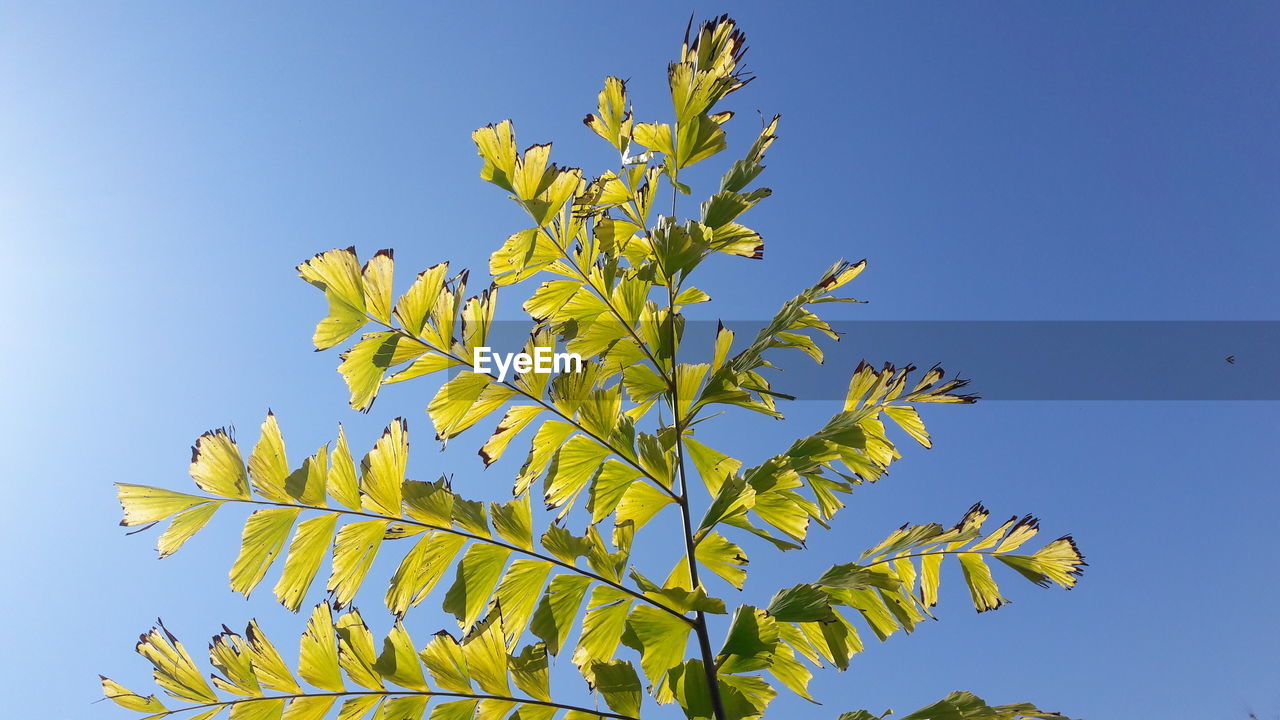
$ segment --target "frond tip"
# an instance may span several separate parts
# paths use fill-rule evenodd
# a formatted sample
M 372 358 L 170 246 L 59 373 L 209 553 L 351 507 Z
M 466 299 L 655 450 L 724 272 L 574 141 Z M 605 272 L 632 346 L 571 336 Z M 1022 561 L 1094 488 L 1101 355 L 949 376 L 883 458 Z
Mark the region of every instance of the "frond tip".
M 1012 517 L 988 534 L 980 537 L 980 530 L 991 514 L 980 502 L 968 509 L 961 521 L 947 530 L 937 524 L 904 526 L 863 554 L 860 563 L 832 567 L 818 584 L 846 588 L 850 578 L 859 577 L 864 585 L 872 575 L 876 582 L 887 582 L 900 592 L 912 597 L 924 612 L 937 604 L 941 561 L 948 556 L 954 556 L 960 564 L 975 607 L 980 612 L 998 608 L 1005 602 L 987 564 L 993 559 L 1013 569 L 1042 588 L 1054 583 L 1068 590 L 1075 586 L 1087 564 L 1071 536 L 1060 537 L 1029 555 L 1015 552 L 1039 533 L 1039 520 L 1031 515 Z
M 899 630 L 909 633 L 932 614 L 931 609 L 937 604 L 942 562 L 948 556 L 956 557 L 977 612 L 996 609 L 1006 602 L 988 564 L 993 559 L 1008 566 L 1036 584 L 1073 588 L 1086 565 L 1071 537 L 1058 538 L 1030 555 L 1015 552 L 1038 533 L 1038 521 L 1032 516 L 1013 517 L 992 532 L 980 536 L 981 527 L 990 515 L 984 506 L 975 503 L 957 524 L 948 529 L 938 524 L 904 525 L 865 553 L 858 562 L 833 566 L 814 582 L 785 589 L 776 594 L 765 611 L 744 607 L 736 613 L 730 637 L 717 660 L 723 671 L 768 667 L 793 690 L 805 698 L 809 672 L 794 658 L 801 656 L 820 668 L 824 661 L 844 670 L 864 645 L 853 622 L 842 615 L 860 616 L 882 642 Z

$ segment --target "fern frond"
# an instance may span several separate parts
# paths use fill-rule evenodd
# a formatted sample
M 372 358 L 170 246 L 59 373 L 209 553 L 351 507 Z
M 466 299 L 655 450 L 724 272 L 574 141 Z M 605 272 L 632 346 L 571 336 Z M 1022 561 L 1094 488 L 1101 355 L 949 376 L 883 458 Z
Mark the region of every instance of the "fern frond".
M 990 513 L 980 504 L 973 506 L 955 526 L 947 528 L 937 524 L 903 526 L 863 555 L 859 562 L 833 566 L 816 581 L 778 591 L 765 609 L 739 607 L 717 661 L 721 672 L 735 674 L 765 669 L 802 697 L 807 697 L 807 685 L 811 672 L 796 660 L 801 656 L 817 667 L 830 663 L 844 670 L 853 656 L 864 649 L 857 629 L 849 616 L 859 617 L 882 642 L 900 629 L 910 633 L 937 605 L 941 563 L 947 556 L 955 556 L 977 612 L 993 610 L 1005 602 L 988 564 L 997 560 L 1039 586 L 1054 584 L 1071 589 L 1087 564 L 1069 535 L 1056 539 L 1030 554 L 1016 552 L 1038 534 L 1038 520 L 1030 516 L 1014 517 L 983 536 L 980 531 Z
M 384 594 L 387 608 L 400 617 L 431 593 L 452 565 L 456 576 L 444 599 L 445 609 L 455 614 L 464 631 L 492 608 L 501 606 L 512 645 L 519 639 L 532 619 L 547 580 L 563 572 L 581 577 L 589 584 L 600 584 L 682 620 L 682 613 L 643 591 L 625 586 L 623 570 L 630 553 L 629 534 L 614 534 L 624 545 L 612 550 L 594 529 L 580 539 L 555 526 L 536 542 L 528 496 L 489 506 L 457 496 L 444 480 L 428 483 L 406 479 L 409 443 L 406 422 L 396 419 L 356 467 L 341 429 L 332 453 L 325 445 L 291 471 L 274 415 L 269 415 L 247 465 L 229 431 L 217 430 L 203 435 L 193 450 L 192 472 L 201 487 L 215 494 L 195 495 L 131 484 L 117 485 L 126 525 L 150 525 L 172 517 L 159 542 L 162 557 L 173 553 L 205 526 L 218 508 L 231 503 L 256 507 L 245 524 L 241 549 L 230 572 L 231 589 L 249 596 L 282 556 L 284 566 L 274 589 L 277 600 L 294 612 L 302 605 L 327 556 L 332 561 L 326 589 L 338 607 L 348 605 L 365 582 L 374 559 L 390 540 L 412 539 Z

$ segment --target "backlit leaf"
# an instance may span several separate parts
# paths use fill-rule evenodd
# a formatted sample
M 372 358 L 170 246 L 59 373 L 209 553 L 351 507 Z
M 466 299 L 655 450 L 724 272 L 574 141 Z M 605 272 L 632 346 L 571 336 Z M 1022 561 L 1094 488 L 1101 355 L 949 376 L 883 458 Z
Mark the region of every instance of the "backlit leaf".
M 283 547 L 290 529 L 301 511 L 295 508 L 269 508 L 256 511 L 248 517 L 244 529 L 240 552 L 230 572 L 231 589 L 247 596 L 263 578 Z
M 501 546 L 477 543 L 471 546 L 458 564 L 455 580 L 444 598 L 444 611 L 454 614 L 462 628 L 467 629 L 474 625 L 483 612 L 501 577 L 511 550 Z
M 298 523 L 289 550 L 281 576 L 274 590 L 276 600 L 295 613 L 300 607 L 315 577 L 333 539 L 337 514 L 324 514 Z
M 238 499 L 250 499 L 248 480 L 245 465 L 237 445 L 224 428 L 201 434 L 192 450 L 191 476 L 202 490 L 222 497 Z

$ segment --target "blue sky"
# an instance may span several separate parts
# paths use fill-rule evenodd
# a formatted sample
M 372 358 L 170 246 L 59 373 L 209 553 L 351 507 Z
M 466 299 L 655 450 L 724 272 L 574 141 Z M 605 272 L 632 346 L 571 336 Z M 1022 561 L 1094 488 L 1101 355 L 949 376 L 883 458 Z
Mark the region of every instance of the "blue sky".
M 154 562 L 154 534 L 126 537 L 118 526 L 113 481 L 187 487 L 188 446 L 202 430 L 234 422 L 249 441 L 268 406 L 276 411 L 297 455 L 330 439 L 339 420 L 359 447 L 398 414 L 411 419 L 416 477 L 453 473 L 457 488 L 476 497 L 502 497 L 511 463 L 481 472 L 478 431 L 435 453 L 423 411 L 430 387 L 410 384 L 386 393 L 367 417 L 348 410 L 334 355 L 310 353 L 309 337 L 323 303 L 292 271 L 297 262 L 329 247 L 394 248 L 402 274 L 445 260 L 475 269 L 523 219 L 501 193 L 480 181 L 470 130 L 512 116 L 522 144 L 554 140 L 556 160 L 597 172 L 611 165 L 610 149 L 580 125 L 606 73 L 629 78 L 639 118 L 666 119 L 664 72 L 691 8 L 682 4 L 382 4 L 372 9 L 340 6 L 56 2 L 0 7 L 0 273 L 6 406 L 0 414 L 8 588 L 0 646 L 10 715 L 92 720 L 129 715 L 96 700 L 98 671 L 143 687 L 144 663 L 130 648 L 158 614 L 195 649 L 219 628 L 257 618 L 287 647 L 302 628 L 263 592 L 246 602 L 225 587 L 239 529 L 228 513 L 172 560 Z M 720 260 L 700 278 L 722 318 L 763 318 L 840 256 L 872 260 L 852 292 L 873 303 L 838 311 L 840 320 L 1276 320 L 1280 217 L 1280 10 L 1267 3 L 734 4 L 758 79 L 732 101 L 739 144 L 754 132 L 754 110 L 784 116 L 763 180 L 776 191 L 750 218 L 768 241 L 767 261 Z M 1027 700 L 1080 717 L 1235 717 L 1280 715 L 1274 538 L 1280 409 L 1274 402 L 993 402 L 929 412 L 936 449 L 909 453 L 887 481 L 858 491 L 833 531 L 814 538 L 811 552 L 778 557 L 755 545 L 750 603 L 845 559 L 903 522 L 953 522 L 977 499 L 1000 515 L 1039 513 L 1047 536 L 1074 532 L 1092 565 L 1079 588 L 1066 594 L 1009 581 L 1010 607 L 976 616 L 957 582 L 944 585 L 943 621 L 869 649 L 847 674 L 819 674 L 813 686 L 823 708 L 780 698 L 771 717 L 833 717 L 852 708 L 911 710 L 961 687 L 998 702 Z M 755 462 L 828 417 L 833 402 L 798 403 L 790 426 L 737 417 L 712 434 L 723 450 Z M 425 606 L 411 625 L 424 638 L 449 620 Z M 376 593 L 366 593 L 365 612 L 385 629 Z

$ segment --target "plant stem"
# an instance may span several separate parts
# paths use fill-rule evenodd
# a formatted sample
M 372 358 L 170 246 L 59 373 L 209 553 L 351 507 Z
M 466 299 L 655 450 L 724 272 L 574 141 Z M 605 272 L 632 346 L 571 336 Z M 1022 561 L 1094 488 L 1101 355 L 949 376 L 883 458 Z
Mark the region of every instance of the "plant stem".
M 727 720 L 720 692 L 715 656 L 711 646 L 707 624 L 703 611 L 697 610 L 695 614 L 694 629 L 697 636 L 714 713 L 717 720 Z M 680 491 L 680 506 L 691 586 L 695 589 L 700 586 L 697 570 L 696 549 L 693 538 L 688 506 L 683 458 L 679 433 L 677 428 L 677 440 L 678 472 Z
M 671 365 L 671 408 L 675 435 L 676 465 L 678 485 L 678 504 L 680 509 L 691 590 L 695 591 L 701 587 L 697 567 L 696 551 L 690 515 L 683 446 L 684 421 L 681 417 L 676 356 L 677 345 L 675 315 L 675 300 L 676 294 L 673 282 L 668 278 L 668 320 L 670 329 Z M 718 668 L 711 645 L 705 615 L 700 609 L 695 612 L 694 628 L 698 641 L 715 720 L 727 720 L 718 679 Z M 672 206 L 674 215 L 677 191 L 673 184 Z

